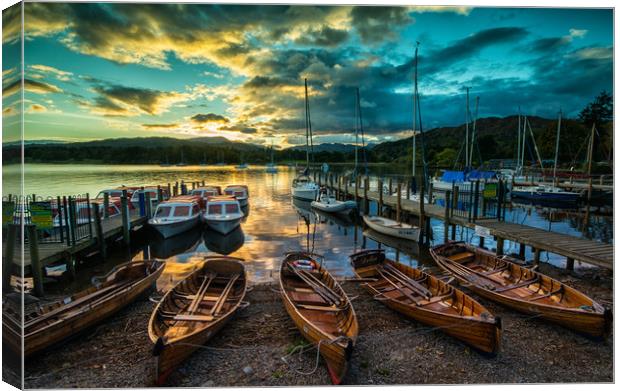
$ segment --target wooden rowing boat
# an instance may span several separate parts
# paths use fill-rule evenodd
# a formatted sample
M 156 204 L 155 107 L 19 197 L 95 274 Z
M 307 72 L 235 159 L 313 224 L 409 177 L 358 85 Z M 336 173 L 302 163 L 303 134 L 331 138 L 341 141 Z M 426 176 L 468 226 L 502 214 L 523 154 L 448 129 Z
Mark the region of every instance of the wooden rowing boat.
M 390 236 L 413 241 L 419 241 L 421 233 L 421 229 L 419 227 L 378 216 L 370 216 L 364 215 L 363 220 L 368 227 L 380 233 Z
M 358 324 L 354 310 L 346 294 L 335 280 L 317 259 L 317 255 L 304 252 L 291 252 L 286 254 L 280 268 L 280 288 L 284 304 L 288 313 L 301 333 L 307 340 L 316 345 L 326 362 L 331 379 L 334 384 L 340 384 L 345 376 L 358 333 Z
M 467 285 L 479 295 L 524 313 L 535 315 L 593 337 L 602 337 L 610 330 L 611 312 L 579 291 L 550 277 L 510 261 L 512 258 L 496 256 L 493 252 L 461 242 L 451 242 L 431 248 L 431 254 L 439 266 L 453 274 L 461 282 Z
M 179 364 L 224 327 L 241 305 L 246 293 L 247 281 L 243 259 L 223 256 L 205 257 L 205 263 L 164 295 L 152 313 L 148 327 L 149 336 L 154 345 L 153 353 L 157 362 L 156 382 L 159 386 Z
M 439 328 L 446 333 L 485 353 L 497 353 L 500 347 L 501 329 L 500 319 L 494 316 L 483 306 L 470 296 L 439 279 L 418 269 L 387 259 L 383 250 L 363 250 L 350 256 L 351 263 L 358 278 L 372 281 L 362 284 L 374 297 L 389 307 L 419 322 Z
M 106 276 L 93 278 L 94 285 L 60 301 L 41 306 L 33 311 L 24 315 L 24 355 L 29 356 L 80 332 L 112 315 L 133 301 L 154 284 L 163 271 L 165 263 L 155 260 L 144 260 L 117 265 Z M 21 355 L 21 315 L 19 311 L 12 312 L 7 306 L 3 319 L 3 342 L 9 346 L 15 352 Z

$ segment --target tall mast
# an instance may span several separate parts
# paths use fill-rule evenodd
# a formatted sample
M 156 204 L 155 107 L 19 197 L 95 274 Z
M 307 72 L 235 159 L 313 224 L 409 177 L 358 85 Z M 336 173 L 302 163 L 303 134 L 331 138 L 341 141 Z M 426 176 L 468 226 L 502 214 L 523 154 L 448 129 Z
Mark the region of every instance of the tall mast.
M 465 169 L 468 169 L 470 164 L 469 163 L 469 93 L 470 87 L 466 87 L 466 110 L 465 115 L 466 135 L 465 146 Z
M 476 125 L 478 113 L 479 98 L 477 95 L 476 99 L 475 112 L 473 119 L 473 126 L 471 138 L 470 154 L 469 159 L 469 164 L 472 165 L 473 163 L 473 153 L 475 141 L 476 133 Z
M 596 123 L 593 123 L 591 133 L 589 146 L 588 157 L 588 176 L 592 175 L 591 174 L 591 170 L 593 157 L 594 143 L 595 129 L 596 131 L 595 124 Z
M 520 159 L 521 163 L 521 168 L 523 168 L 524 164 L 524 154 L 526 143 L 526 132 L 527 116 L 524 116 L 523 127 L 522 143 Z
M 555 187 L 558 156 L 559 147 L 560 135 L 561 126 L 562 112 L 560 108 L 558 120 L 556 139 L 555 150 L 554 166 L 553 175 L 553 186 Z
M 359 134 L 359 88 L 356 88 L 355 109 L 355 160 L 354 173 L 357 178 L 358 164 L 358 152 L 359 138 L 358 140 Z
M 306 138 L 306 168 L 309 168 L 310 159 L 309 158 L 309 133 L 310 135 L 309 124 L 310 119 L 309 116 L 308 93 L 307 86 L 307 80 L 308 79 L 304 78 L 305 92 L 305 116 Z
M 517 147 L 516 164 L 515 174 L 520 174 L 520 163 L 519 163 L 521 144 L 521 118 L 520 107 L 519 105 L 518 114 L 518 142 Z
M 413 105 L 413 126 L 412 149 L 412 177 L 416 178 L 415 177 L 416 173 L 416 143 L 417 121 L 417 116 L 418 84 L 418 54 L 419 42 L 416 42 L 415 54 L 414 61 L 414 82 Z

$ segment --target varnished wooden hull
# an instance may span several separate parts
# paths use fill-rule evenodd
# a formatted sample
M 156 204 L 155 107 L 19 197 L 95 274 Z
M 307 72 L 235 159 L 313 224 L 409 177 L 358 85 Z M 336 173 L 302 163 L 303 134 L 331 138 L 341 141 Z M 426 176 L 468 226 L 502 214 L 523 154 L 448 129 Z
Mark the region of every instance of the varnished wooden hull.
M 204 265 L 179 283 L 164 295 L 152 313 L 148 328 L 149 336 L 154 345 L 153 353 L 156 361 L 156 384 L 161 385 L 180 363 L 186 359 L 215 335 L 230 321 L 239 307 L 245 295 L 247 288 L 247 280 L 242 259 L 223 256 L 207 257 Z M 196 285 L 191 285 L 206 272 L 216 272 L 220 274 L 223 281 L 218 284 L 224 284 L 231 279 L 233 274 L 240 274 L 239 278 L 231 287 L 231 294 L 230 299 L 224 300 L 227 306 L 226 310 L 219 316 L 207 321 L 199 321 L 168 320 L 166 325 L 160 314 L 178 306 L 178 314 L 186 312 L 186 306 L 188 302 L 178 298 L 175 294 L 181 290 L 190 291 L 196 296 Z M 179 330 L 174 334 L 168 334 L 162 330 L 175 327 Z M 206 314 L 210 308 L 198 312 L 198 316 Z M 209 300 L 205 299 L 200 305 L 208 304 Z
M 116 273 L 128 268 L 135 268 L 142 264 L 151 264 L 149 273 L 128 283 L 118 290 L 113 290 L 88 304 L 74 308 L 70 313 L 46 322 L 46 326 L 38 326 L 36 318 L 26 321 L 24 341 L 24 356 L 29 356 L 92 326 L 112 315 L 132 302 L 153 285 L 164 269 L 164 263 L 155 261 L 132 262 L 117 266 Z M 10 327 L 3 320 L 3 341 L 17 352 L 21 352 L 19 332 Z M 97 292 L 93 288 L 88 289 Z
M 501 320 L 495 317 L 485 308 L 468 295 L 444 282 L 418 269 L 413 268 L 388 259 L 381 260 L 383 252 L 378 250 L 367 250 L 351 255 L 352 264 L 358 278 L 377 278 L 377 282 L 381 284 L 382 278 L 375 271 L 375 263 L 356 267 L 356 260 L 366 256 L 375 258 L 379 264 L 390 264 L 412 279 L 427 278 L 426 287 L 433 287 L 435 292 L 442 292 L 442 295 L 449 295 L 441 305 L 435 304 L 431 306 L 417 305 L 403 297 L 390 298 L 383 295 L 381 291 L 371 283 L 363 284 L 366 290 L 388 307 L 412 319 L 424 324 L 439 328 L 448 335 L 458 339 L 482 352 L 494 354 L 499 351 L 501 339 Z M 475 315 L 470 314 L 470 308 L 475 308 Z
M 431 248 L 431 254 L 440 267 L 451 273 L 462 283 L 477 294 L 483 297 L 523 313 L 536 316 L 593 337 L 603 337 L 609 332 L 611 324 L 611 313 L 586 295 L 550 277 L 523 267 L 513 262 L 507 257 L 500 258 L 490 251 L 461 242 L 453 242 Z M 560 294 L 548 296 L 558 298 L 555 303 L 548 300 L 544 302 L 527 300 L 531 296 L 518 297 L 512 296 L 500 290 L 504 288 L 489 289 L 473 283 L 455 272 L 455 263 L 446 257 L 447 252 L 464 250 L 474 253 L 478 257 L 497 258 L 497 264 L 501 266 L 504 261 L 510 269 L 518 271 L 524 275 L 524 280 L 538 278 L 540 282 L 534 282 L 528 286 L 520 288 L 527 295 L 536 293 L 535 289 L 540 289 L 544 292 L 551 293 L 544 290 L 546 286 L 561 286 Z
M 307 253 L 289 253 L 282 263 L 280 273 L 280 287 L 283 301 L 287 312 L 305 339 L 318 346 L 322 357 L 326 362 L 331 379 L 334 384 L 341 384 L 347 372 L 352 352 L 358 333 L 358 327 L 356 315 L 347 296 L 337 283 L 325 269 L 321 268 L 322 281 L 331 288 L 339 292 L 346 308 L 346 314 L 343 313 L 344 318 L 342 334 L 338 336 L 326 329 L 326 326 L 313 320 L 301 313 L 300 309 L 296 306 L 296 302 L 287 289 L 291 285 L 284 276 L 287 272 L 283 272 L 287 259 L 292 256 L 303 256 Z

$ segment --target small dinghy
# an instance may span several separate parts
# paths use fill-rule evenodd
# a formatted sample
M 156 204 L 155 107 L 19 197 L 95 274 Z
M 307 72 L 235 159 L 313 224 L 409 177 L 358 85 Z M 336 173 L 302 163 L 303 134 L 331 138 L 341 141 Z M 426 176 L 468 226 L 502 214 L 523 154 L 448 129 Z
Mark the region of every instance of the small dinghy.
M 310 205 L 314 208 L 324 212 L 333 213 L 348 211 L 357 207 L 356 201 L 343 201 L 337 200 L 335 196 L 328 194 L 326 190 L 322 190 L 318 200 L 312 201 Z
M 190 230 L 201 222 L 202 216 L 200 205 L 203 200 L 198 196 L 179 196 L 163 202 L 158 205 L 153 218 L 148 220 L 148 224 L 158 232 L 162 237 L 166 238 L 174 236 L 186 231 Z
M 208 198 L 208 197 L 217 196 L 222 194 L 221 186 L 206 185 L 194 189 L 191 191 L 191 195 L 200 197 L 205 200 L 205 203 Z
M 165 294 L 152 313 L 148 326 L 148 334 L 154 345 L 153 353 L 156 358 L 157 371 L 156 382 L 160 386 L 177 366 L 224 327 L 241 305 L 247 289 L 247 282 L 243 259 L 221 256 L 205 257 L 205 263 Z
M 611 313 L 586 295 L 552 278 L 510 261 L 508 257 L 500 257 L 489 251 L 461 242 L 452 242 L 434 247 L 429 251 L 440 267 L 451 273 L 461 282 L 468 285 L 476 294 L 524 313 L 535 315 L 585 334 L 595 337 L 602 337 L 609 331 L 611 320 Z
M 204 213 L 204 218 L 208 226 L 214 230 L 224 235 L 228 234 L 239 226 L 244 214 L 241 210 L 240 203 L 235 197 L 229 196 L 217 196 L 213 197 L 209 197 L 207 201 L 206 209 Z
M 23 354 L 27 357 L 78 333 L 94 325 L 112 315 L 132 302 L 147 290 L 152 287 L 164 269 L 165 263 L 157 260 L 144 260 L 117 265 L 105 276 L 92 278 L 95 285 L 55 303 L 40 306 L 35 310 L 25 314 L 23 331 L 24 335 L 24 347 Z M 14 311 L 5 304 L 3 320 L 3 342 L 18 354 L 22 354 L 21 340 L 22 326 L 21 311 Z
M 497 353 L 500 347 L 501 327 L 500 319 L 493 316 L 489 311 L 470 296 L 433 276 L 415 268 L 387 259 L 383 250 L 364 250 L 350 256 L 351 263 L 357 276 L 362 279 L 377 279 L 363 285 L 375 298 L 394 310 L 421 323 L 440 328 L 446 333 L 485 353 Z
M 334 384 L 340 384 L 346 374 L 354 345 L 358 334 L 358 324 L 354 310 L 346 294 L 330 274 L 317 260 L 317 255 L 304 252 L 292 252 L 286 254 L 280 268 L 280 290 L 286 310 L 303 336 L 309 341 L 316 345 L 326 362 L 331 379 Z
M 421 229 L 419 227 L 395 221 L 387 218 L 376 216 L 368 216 L 364 215 L 363 219 L 366 225 L 370 228 L 380 233 L 391 236 L 414 241 L 419 241 L 421 233 Z

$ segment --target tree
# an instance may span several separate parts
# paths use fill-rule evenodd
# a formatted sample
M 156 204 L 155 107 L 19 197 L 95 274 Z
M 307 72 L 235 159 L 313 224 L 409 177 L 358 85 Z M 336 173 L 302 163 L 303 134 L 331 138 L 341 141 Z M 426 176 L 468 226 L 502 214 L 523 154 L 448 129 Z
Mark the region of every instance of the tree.
M 446 148 L 438 153 L 435 157 L 435 165 L 442 167 L 451 167 L 454 163 L 455 158 L 456 160 L 457 151 L 452 148 Z
M 595 99 L 595 100 L 587 105 L 579 114 L 579 120 L 588 127 L 590 127 L 594 124 L 601 125 L 613 120 L 613 97 L 605 91 L 602 91 Z

